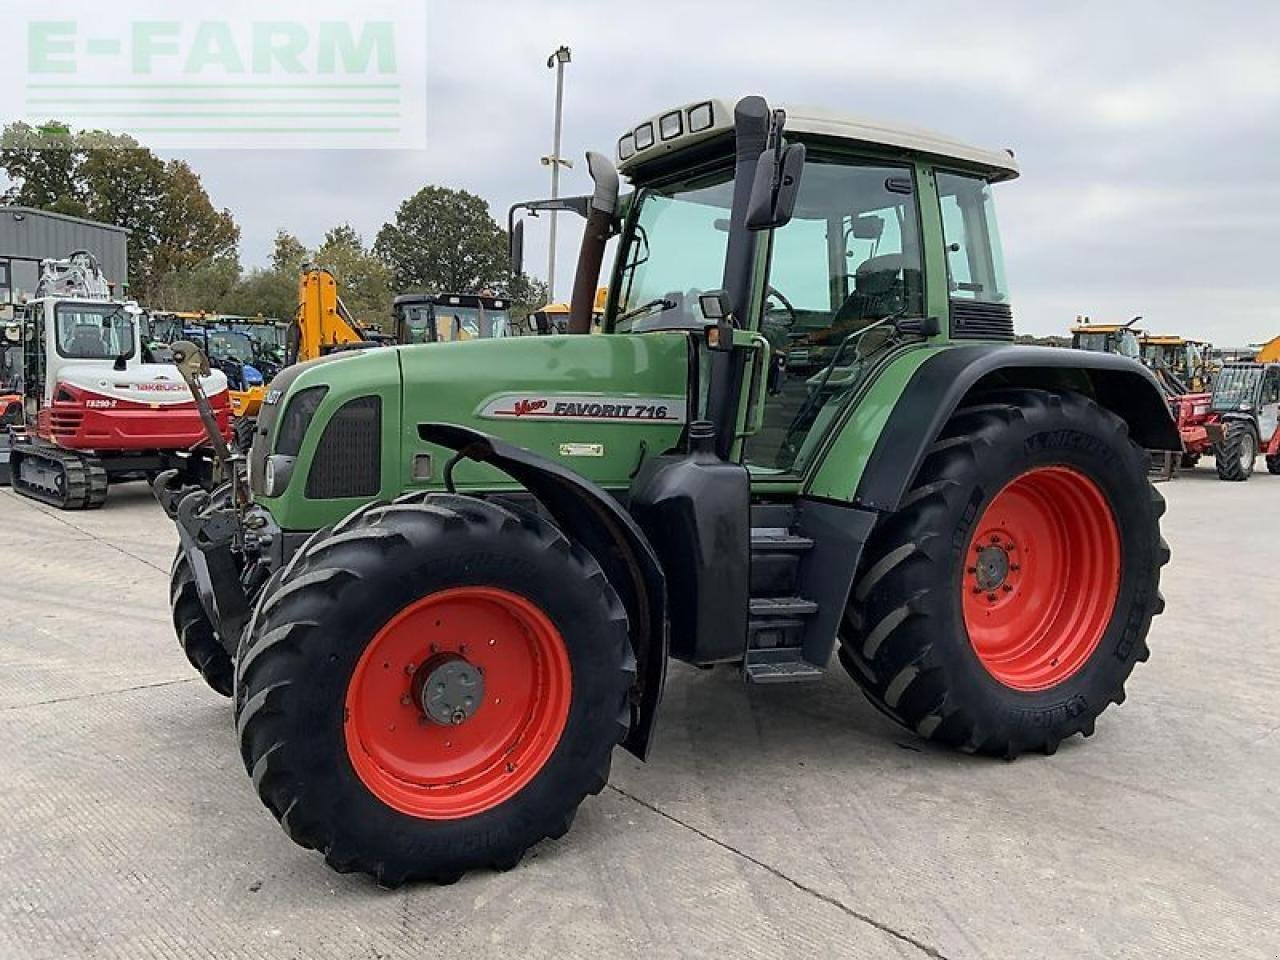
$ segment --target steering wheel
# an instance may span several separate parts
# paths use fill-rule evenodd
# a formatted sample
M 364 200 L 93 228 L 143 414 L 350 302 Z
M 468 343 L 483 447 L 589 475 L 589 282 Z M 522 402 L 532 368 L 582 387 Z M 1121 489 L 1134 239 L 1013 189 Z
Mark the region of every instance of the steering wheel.
M 776 298 L 781 304 L 788 315 L 788 319 L 785 322 L 787 326 L 794 326 L 798 320 L 798 314 L 791 302 L 775 287 L 771 285 L 767 288 L 766 295 L 766 312 L 776 312 L 772 310 L 769 310 L 767 305 L 770 298 Z

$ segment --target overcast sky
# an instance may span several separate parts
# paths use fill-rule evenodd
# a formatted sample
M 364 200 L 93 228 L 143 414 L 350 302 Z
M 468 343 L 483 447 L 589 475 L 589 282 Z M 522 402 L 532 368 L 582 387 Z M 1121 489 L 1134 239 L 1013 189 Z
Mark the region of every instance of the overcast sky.
M 370 240 L 401 201 L 428 182 L 466 189 L 485 197 L 499 221 L 512 201 L 547 195 L 547 172 L 537 160 L 550 152 L 554 76 L 545 59 L 562 42 L 574 50 L 567 86 L 564 154 L 579 160 L 588 147 L 609 152 L 624 128 L 663 108 L 699 98 L 759 93 L 775 103 L 803 103 L 928 126 L 980 145 L 1015 149 L 1023 177 L 1000 188 L 998 201 L 1018 325 L 1023 332 L 1064 332 L 1078 313 L 1109 321 L 1144 314 L 1148 330 L 1206 335 L 1224 346 L 1266 340 L 1280 332 L 1280 3 L 884 2 L 805 0 L 717 3 L 496 2 L 492 0 L 432 0 L 429 6 L 429 141 L 423 151 L 206 151 L 184 154 L 198 168 L 216 204 L 231 208 L 243 230 L 242 259 L 247 266 L 264 263 L 277 228 L 286 227 L 312 245 L 335 223 L 350 222 Z M 562 231 L 560 285 L 567 292 L 579 233 Z M 545 272 L 545 249 L 532 230 L 528 259 L 535 272 Z M 563 189 L 585 193 L 589 181 L 579 161 Z

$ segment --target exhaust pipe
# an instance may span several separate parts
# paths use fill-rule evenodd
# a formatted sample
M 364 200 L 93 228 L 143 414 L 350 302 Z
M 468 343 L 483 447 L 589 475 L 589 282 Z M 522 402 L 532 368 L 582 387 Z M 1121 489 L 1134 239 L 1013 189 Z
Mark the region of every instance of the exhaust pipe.
M 595 152 L 588 152 L 586 156 L 589 172 L 595 184 L 578 259 L 571 299 L 567 330 L 568 334 L 586 334 L 590 332 L 597 288 L 606 246 L 611 236 L 617 208 L 620 184 L 618 173 L 609 159 Z

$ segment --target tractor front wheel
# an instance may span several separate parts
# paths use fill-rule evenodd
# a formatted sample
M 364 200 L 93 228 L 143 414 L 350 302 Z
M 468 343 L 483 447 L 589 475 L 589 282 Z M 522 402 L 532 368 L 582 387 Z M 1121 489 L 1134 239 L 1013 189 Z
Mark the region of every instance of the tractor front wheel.
M 1266 464 L 1268 472 L 1273 475 L 1280 475 L 1280 454 L 1274 454 L 1266 456 Z
M 320 850 L 335 870 L 367 872 L 385 887 L 416 879 L 451 882 L 473 867 L 510 868 L 536 842 L 566 832 L 580 802 L 606 785 L 612 751 L 629 724 L 628 694 L 635 674 L 625 609 L 594 559 L 536 514 L 470 497 L 420 494 L 416 499 L 364 509 L 307 544 L 259 604 L 237 662 L 237 725 L 243 758 L 260 797 L 297 844 Z
M 1029 749 L 1052 753 L 1067 736 L 1092 734 L 1096 718 L 1112 703 L 1124 700 L 1124 684 L 1137 662 L 1148 658 L 1146 638 L 1152 618 L 1164 607 L 1158 591 L 1159 572 L 1169 555 L 1158 530 L 1164 502 L 1147 480 L 1147 454 L 1130 440 L 1124 422 L 1080 394 L 1011 389 L 976 397 L 956 411 L 929 451 L 899 511 L 881 522 L 867 546 L 843 625 L 839 656 L 876 707 L 921 735 L 970 751 L 1011 758 Z
M 1251 425 L 1245 421 L 1235 420 L 1227 425 L 1223 442 L 1215 450 L 1215 459 L 1218 475 L 1221 480 L 1235 482 L 1247 481 L 1253 475 L 1258 449 L 1257 439 Z
M 200 600 L 193 572 L 180 547 L 171 568 L 171 584 L 170 593 L 172 621 L 183 652 L 212 689 L 223 696 L 230 697 L 233 689 L 234 666 L 231 657 L 223 646 Z

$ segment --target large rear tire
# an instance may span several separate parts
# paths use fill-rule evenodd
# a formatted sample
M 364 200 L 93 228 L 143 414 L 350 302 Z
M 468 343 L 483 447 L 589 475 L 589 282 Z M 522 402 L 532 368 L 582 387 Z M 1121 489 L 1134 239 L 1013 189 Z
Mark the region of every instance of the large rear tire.
M 1253 474 L 1258 449 L 1257 438 L 1251 425 L 1244 421 L 1230 421 L 1226 428 L 1223 443 L 1215 449 L 1215 459 L 1218 475 L 1221 480 L 1233 482 L 1247 481 Z
M 473 867 L 510 868 L 537 841 L 566 833 L 580 802 L 606 785 L 612 750 L 628 730 L 628 696 L 635 674 L 624 607 L 594 559 L 535 514 L 469 497 L 436 495 L 362 510 L 305 546 L 258 605 L 237 662 L 237 727 L 244 761 L 261 799 L 299 845 L 320 850 L 337 871 L 365 871 L 386 887 L 417 879 L 451 882 Z
M 171 568 L 171 584 L 170 593 L 172 621 L 183 652 L 211 688 L 223 696 L 230 697 L 233 691 L 234 667 L 231 657 L 223 647 L 200 600 L 192 570 L 180 547 Z
M 1147 480 L 1147 454 L 1130 440 L 1124 422 L 1077 393 L 1011 390 L 977 396 L 955 413 L 929 451 L 900 510 L 880 523 L 865 551 L 843 625 L 839 658 L 876 707 L 921 735 L 965 750 L 1011 758 L 1029 749 L 1052 753 L 1067 736 L 1092 734 L 1096 718 L 1113 702 L 1123 702 L 1125 683 L 1135 664 L 1149 657 L 1146 638 L 1152 618 L 1164 608 L 1158 590 L 1160 568 L 1169 557 L 1158 527 L 1165 503 Z

